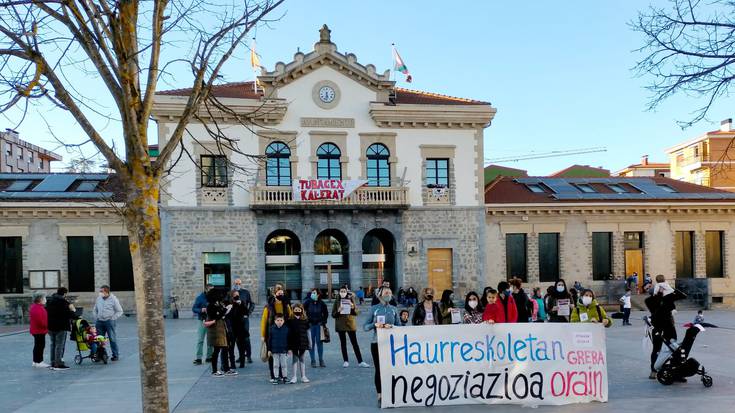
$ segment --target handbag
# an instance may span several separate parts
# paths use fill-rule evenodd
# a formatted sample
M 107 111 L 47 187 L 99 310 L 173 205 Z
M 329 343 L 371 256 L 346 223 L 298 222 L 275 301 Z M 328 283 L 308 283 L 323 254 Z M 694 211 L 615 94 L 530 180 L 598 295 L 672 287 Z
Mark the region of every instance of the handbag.
M 320 341 L 323 343 L 328 343 L 331 341 L 330 334 L 328 327 L 326 325 L 322 325 L 320 331 Z
M 260 354 L 260 358 L 262 362 L 268 362 L 268 350 L 265 341 L 262 341 L 261 343 Z

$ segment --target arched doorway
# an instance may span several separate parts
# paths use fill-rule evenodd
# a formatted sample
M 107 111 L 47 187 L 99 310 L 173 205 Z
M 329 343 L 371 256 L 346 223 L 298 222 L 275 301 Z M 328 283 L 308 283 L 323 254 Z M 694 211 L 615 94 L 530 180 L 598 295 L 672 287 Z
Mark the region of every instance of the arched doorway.
M 384 280 L 389 281 L 394 292 L 396 291 L 395 258 L 395 241 L 393 235 L 388 231 L 384 229 L 373 229 L 366 234 L 362 242 L 362 286 L 366 291 L 370 291 L 377 286 Z
M 315 284 L 320 290 L 327 290 L 330 276 L 333 290 L 338 290 L 340 285 L 349 284 L 350 279 L 349 274 L 349 246 L 347 238 L 341 231 L 333 229 L 327 229 L 316 236 L 314 243 L 314 250 Z
M 286 290 L 286 294 L 295 299 L 301 297 L 302 283 L 301 275 L 300 256 L 301 248 L 299 240 L 295 234 L 286 230 L 276 230 L 267 237 L 265 244 L 265 288 L 271 288 L 277 283 L 283 284 Z

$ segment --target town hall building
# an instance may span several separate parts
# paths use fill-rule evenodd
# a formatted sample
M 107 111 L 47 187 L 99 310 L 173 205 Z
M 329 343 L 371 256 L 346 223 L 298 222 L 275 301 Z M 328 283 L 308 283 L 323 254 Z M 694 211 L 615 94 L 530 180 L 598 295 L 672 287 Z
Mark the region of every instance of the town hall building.
M 342 54 L 332 40 L 326 25 L 320 31 L 320 39 L 310 53 L 297 52 L 290 63 L 276 63 L 274 71 L 262 71 L 255 88 L 252 82 L 229 83 L 215 86 L 212 93 L 227 110 L 210 109 L 201 123 L 191 123 L 182 143 L 185 154 L 172 167 L 161 189 L 162 261 L 165 295 L 177 294 L 181 302 L 189 303 L 207 282 L 227 288 L 237 276 L 261 301 L 276 282 L 283 283 L 292 296 L 301 298 L 307 289 L 349 284 L 352 289 L 375 287 L 382 279 L 391 281 L 393 288 L 433 286 L 439 295 L 443 289 L 453 289 L 459 294 L 485 284 L 483 133 L 497 111 L 490 103 L 400 88 L 390 78 L 390 72 L 378 73 L 374 65 L 359 63 L 355 54 Z M 187 101 L 189 89 L 158 92 L 153 109 L 159 132 L 159 147 L 165 145 Z M 211 137 L 211 130 L 220 130 L 233 145 L 224 147 Z M 253 117 L 251 125 L 237 123 L 232 113 Z

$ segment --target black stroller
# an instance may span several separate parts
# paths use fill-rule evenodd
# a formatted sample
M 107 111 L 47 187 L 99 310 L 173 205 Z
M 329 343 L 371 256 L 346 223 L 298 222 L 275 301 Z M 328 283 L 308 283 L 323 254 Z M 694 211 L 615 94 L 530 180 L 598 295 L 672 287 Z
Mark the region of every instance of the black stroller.
M 664 385 L 670 385 L 679 380 L 696 375 L 700 375 L 702 383 L 706 387 L 710 387 L 714 384 L 712 377 L 706 374 L 705 368 L 695 359 L 688 357 L 697 335 L 705 329 L 700 325 L 696 323 L 686 330 L 684 339 L 678 343 L 672 340 L 663 340 L 664 347 L 660 352 L 654 366 L 657 372 L 657 380 Z M 646 315 L 643 319 L 647 326 L 647 337 L 651 338 L 653 329 L 650 318 Z

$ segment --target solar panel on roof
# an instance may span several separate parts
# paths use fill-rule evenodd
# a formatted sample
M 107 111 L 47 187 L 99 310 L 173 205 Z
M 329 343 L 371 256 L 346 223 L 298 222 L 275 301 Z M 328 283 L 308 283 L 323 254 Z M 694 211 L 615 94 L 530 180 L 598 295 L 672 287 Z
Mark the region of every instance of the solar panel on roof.
M 99 182 L 95 181 L 83 181 L 76 189 L 77 192 L 93 192 L 96 188 Z
M 29 187 L 32 182 L 33 181 L 15 181 L 9 186 L 4 190 L 14 192 L 20 191 L 24 191 Z
M 63 192 L 67 190 L 71 184 L 75 182 L 78 176 L 72 175 L 51 175 L 47 177 L 32 190 L 34 192 Z

